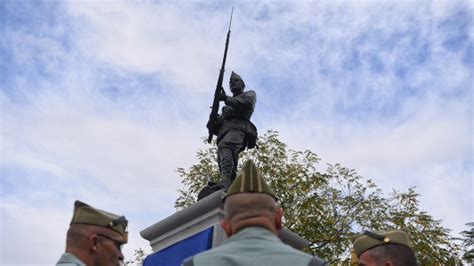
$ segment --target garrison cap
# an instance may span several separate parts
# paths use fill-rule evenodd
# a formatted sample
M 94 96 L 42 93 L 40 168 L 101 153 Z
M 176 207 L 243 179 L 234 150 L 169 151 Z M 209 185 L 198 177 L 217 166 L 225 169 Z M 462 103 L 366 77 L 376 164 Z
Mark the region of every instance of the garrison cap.
M 128 223 L 127 219 L 123 216 L 121 216 L 97 209 L 78 200 L 76 200 L 74 204 L 74 211 L 72 219 L 70 224 L 87 224 L 92 225 L 99 226 L 111 229 L 121 234 L 125 241 L 128 241 L 128 234 L 127 227 Z
M 239 75 L 236 73 L 232 71 L 230 78 L 230 79 L 234 78 L 238 78 L 241 82 L 242 84 L 242 88 L 245 88 L 245 84 L 243 80 L 240 75 Z
M 376 233 L 368 231 L 364 231 L 364 233 L 356 235 L 350 238 L 353 243 L 353 250 L 358 258 L 364 252 L 377 246 L 388 244 L 396 244 L 405 246 L 411 248 L 410 240 L 406 232 L 399 230 L 389 230 L 391 231 L 380 232 Z
M 242 193 L 263 193 L 272 196 L 276 201 L 277 199 L 274 192 L 271 188 L 265 181 L 262 176 L 259 170 L 255 164 L 252 160 L 247 160 L 244 164 L 236 178 L 228 189 L 227 193 L 224 199 L 235 194 Z

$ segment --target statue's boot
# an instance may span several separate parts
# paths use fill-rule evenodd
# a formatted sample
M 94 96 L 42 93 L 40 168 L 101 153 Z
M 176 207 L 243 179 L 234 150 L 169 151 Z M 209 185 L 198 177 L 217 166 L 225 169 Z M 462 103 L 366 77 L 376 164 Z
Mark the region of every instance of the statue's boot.
M 217 185 L 219 183 L 210 180 L 207 182 L 207 186 L 210 187 Z
M 208 180 L 207 184 L 199 193 L 197 197 L 197 199 L 198 201 L 217 191 L 224 189 L 226 188 L 222 186 L 218 183 L 213 181 Z
M 224 189 L 225 192 L 227 192 L 227 190 L 230 186 L 232 183 L 232 179 L 226 175 L 221 175 L 221 180 L 217 185 Z

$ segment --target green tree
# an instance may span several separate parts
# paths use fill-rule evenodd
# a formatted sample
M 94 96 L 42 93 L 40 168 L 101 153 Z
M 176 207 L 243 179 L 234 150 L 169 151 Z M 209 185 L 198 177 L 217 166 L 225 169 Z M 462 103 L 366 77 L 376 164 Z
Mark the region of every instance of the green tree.
M 416 251 L 418 262 L 422 265 L 456 265 L 461 263 L 460 259 L 460 247 L 455 238 L 449 235 L 450 230 L 442 226 L 440 220 L 436 220 L 426 212 L 419 209 L 419 202 L 418 198 L 420 195 L 416 193 L 414 188 L 409 188 L 407 192 L 402 192 L 394 191 L 388 200 L 390 208 L 389 209 L 388 220 L 385 225 L 390 228 L 398 228 L 409 232 L 414 250 Z
M 400 228 L 408 231 L 414 241 L 414 247 L 423 266 L 449 263 L 457 259 L 457 249 L 449 235 L 449 230 L 443 227 L 427 213 L 418 209 L 418 195 L 412 187 L 405 193 L 394 191 L 389 198 L 385 196 L 372 180 L 361 177 L 356 171 L 337 164 L 329 164 L 325 167 L 320 166 L 320 158 L 312 151 L 298 151 L 290 149 L 279 138 L 278 132 L 269 130 L 258 141 L 259 149 L 247 150 L 241 154 L 240 164 L 251 158 L 258 165 L 262 174 L 274 190 L 285 213 L 283 225 L 311 242 L 306 251 L 324 258 L 330 263 L 349 262 L 351 249 L 350 236 L 364 230 L 379 230 L 391 228 Z M 198 192 L 206 185 L 207 180 L 219 181 L 219 175 L 216 157 L 216 147 L 213 145 L 197 152 L 198 163 L 187 169 L 177 168 L 185 189 L 179 190 L 179 196 L 175 203 L 176 208 L 180 209 L 195 203 Z
M 463 260 L 464 260 L 469 263 L 473 263 L 474 261 L 474 222 L 470 222 L 465 225 L 470 227 L 470 229 L 462 231 L 461 233 L 462 237 L 460 240 L 462 241 L 463 257 L 462 255 Z
M 125 261 L 124 264 L 125 265 L 143 265 L 143 263 L 147 255 L 148 255 L 143 249 L 139 248 L 134 251 L 134 258 L 130 260 Z

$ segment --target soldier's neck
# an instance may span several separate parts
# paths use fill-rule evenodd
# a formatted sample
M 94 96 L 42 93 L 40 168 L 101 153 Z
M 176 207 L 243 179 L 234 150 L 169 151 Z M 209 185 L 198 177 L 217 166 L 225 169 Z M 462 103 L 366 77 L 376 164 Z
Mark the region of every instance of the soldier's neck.
M 232 224 L 232 230 L 234 234 L 238 232 L 238 231 L 247 227 L 255 226 L 262 227 L 270 231 L 275 234 L 279 233 L 275 225 L 275 224 L 266 217 L 252 217 L 254 218 L 250 218 L 236 222 Z

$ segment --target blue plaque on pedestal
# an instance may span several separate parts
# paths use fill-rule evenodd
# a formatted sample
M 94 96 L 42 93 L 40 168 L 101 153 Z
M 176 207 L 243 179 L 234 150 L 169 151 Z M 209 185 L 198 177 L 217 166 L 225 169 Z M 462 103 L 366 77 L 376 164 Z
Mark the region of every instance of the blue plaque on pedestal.
M 213 226 L 207 229 L 189 237 L 174 244 L 164 249 L 150 255 L 146 257 L 144 261 L 143 266 L 180 266 L 183 260 L 189 257 L 212 248 Z

